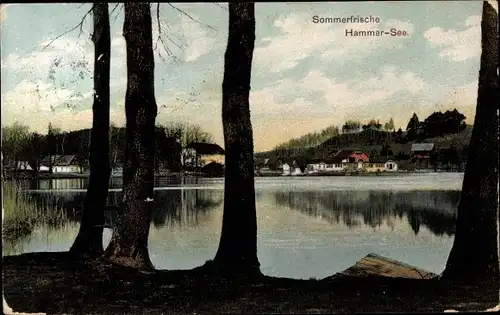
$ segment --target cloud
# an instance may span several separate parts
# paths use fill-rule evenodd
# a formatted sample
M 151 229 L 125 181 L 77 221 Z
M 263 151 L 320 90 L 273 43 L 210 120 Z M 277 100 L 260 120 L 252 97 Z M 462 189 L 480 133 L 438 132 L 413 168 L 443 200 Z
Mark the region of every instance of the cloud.
M 2 94 L 1 98 L 2 104 L 2 120 L 9 123 L 17 121 L 30 126 L 31 129 L 42 132 L 46 131 L 47 124 L 51 121 L 57 123 L 68 130 L 72 130 L 86 121 L 81 119 L 87 111 L 91 118 L 91 109 L 80 110 L 86 104 L 91 104 L 92 100 L 92 93 L 90 92 L 84 94 L 65 88 L 56 87 L 50 83 L 42 82 L 32 82 L 24 80 L 12 89 Z
M 413 25 L 407 22 L 391 19 L 379 24 L 314 24 L 310 15 L 293 13 L 286 17 L 276 20 L 274 24 L 281 32 L 280 36 L 263 38 L 261 42 L 255 50 L 255 59 L 257 65 L 266 69 L 266 71 L 279 72 L 294 68 L 300 61 L 314 54 L 320 54 L 322 59 L 326 62 L 340 59 L 348 59 L 371 54 L 378 48 L 393 49 L 401 49 L 400 43 L 411 38 L 413 31 Z M 345 37 L 345 29 L 364 30 L 388 30 L 392 28 L 408 31 L 409 36 L 403 38 L 390 36 L 374 37 Z
M 210 52 L 214 49 L 214 45 L 217 44 L 217 40 L 213 37 L 210 34 L 205 27 L 201 26 L 198 22 L 195 22 L 183 15 L 182 18 L 181 26 L 185 39 L 187 46 L 184 52 L 183 60 L 187 62 L 195 61 L 202 56 Z
M 161 26 L 161 40 L 158 41 L 159 35 L 159 31 L 158 27 L 153 27 L 152 33 L 153 37 L 153 46 L 155 49 L 155 57 L 159 57 L 164 59 L 168 56 L 172 56 L 181 61 L 186 62 L 192 62 L 209 53 L 214 50 L 219 41 L 215 38 L 216 34 L 210 29 L 200 23 L 196 15 L 190 14 L 190 18 L 182 14 L 178 24 L 168 25 L 162 21 L 160 22 Z
M 36 83 L 25 80 L 16 85 L 13 89 L 2 94 L 2 101 L 4 110 L 10 109 L 16 111 L 27 111 L 35 113 L 40 112 L 49 112 L 54 110 L 61 105 L 67 105 L 72 108 L 74 102 L 80 102 L 91 97 L 91 93 L 81 94 L 72 90 L 64 88 L 58 88 L 49 83 L 43 82 L 38 82 Z
M 2 60 L 2 70 L 10 75 L 17 76 L 21 78 L 30 77 L 30 82 L 49 82 L 62 88 L 69 88 L 76 89 L 83 86 L 87 88 L 91 83 L 93 68 L 93 47 L 85 40 L 66 36 L 53 41 L 41 41 L 37 50 L 24 55 L 12 53 Z
M 431 28 L 424 32 L 424 37 L 435 47 L 440 47 L 440 51 L 439 56 L 443 58 L 458 62 L 479 56 L 481 52 L 481 47 L 480 43 L 481 37 L 481 15 L 475 15 L 473 16 L 469 16 L 465 21 L 465 28 L 461 30 L 452 29 L 448 30 L 438 27 Z
M 408 71 L 399 73 L 394 66 L 386 66 L 381 69 L 379 74 L 371 77 L 341 82 L 334 78 L 330 78 L 320 71 L 312 70 L 302 79 L 296 81 L 289 78 L 284 79 L 277 85 L 271 86 L 255 92 L 251 92 L 251 103 L 255 114 L 264 115 L 268 114 L 285 115 L 312 115 L 321 116 L 327 114 L 334 114 L 338 117 L 340 111 L 348 115 L 352 112 L 366 109 L 389 99 L 397 93 L 404 92 L 411 94 L 417 94 L 425 88 L 425 82 L 416 74 Z M 284 96 L 290 95 L 290 91 L 303 96 L 290 103 Z

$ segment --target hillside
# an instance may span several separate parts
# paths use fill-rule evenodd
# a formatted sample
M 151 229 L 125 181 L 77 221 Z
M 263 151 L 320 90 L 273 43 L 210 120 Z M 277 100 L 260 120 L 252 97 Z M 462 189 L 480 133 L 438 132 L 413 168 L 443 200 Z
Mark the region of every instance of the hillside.
M 449 134 L 442 137 L 434 137 L 430 138 L 422 137 L 413 140 L 409 140 L 405 138 L 404 134 L 399 134 L 395 132 L 389 132 L 371 129 L 362 131 L 357 133 L 348 133 L 332 137 L 314 148 L 305 148 L 279 149 L 271 151 L 256 153 L 256 158 L 285 157 L 324 158 L 330 156 L 334 151 L 344 148 L 351 148 L 362 149 L 370 155 L 379 154 L 385 144 L 392 153 L 392 156 L 399 156 L 403 157 L 409 154 L 413 143 L 430 142 L 435 143 L 438 149 L 445 149 L 454 146 L 460 154 L 458 155 L 463 155 L 463 152 L 467 147 L 471 137 L 472 125 L 467 125 L 464 130 L 456 134 Z

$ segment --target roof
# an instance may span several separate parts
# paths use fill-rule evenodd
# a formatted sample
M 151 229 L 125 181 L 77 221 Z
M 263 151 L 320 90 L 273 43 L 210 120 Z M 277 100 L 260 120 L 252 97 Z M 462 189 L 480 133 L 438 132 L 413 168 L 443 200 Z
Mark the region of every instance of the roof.
M 334 157 L 335 158 L 345 159 L 349 157 L 352 153 L 356 152 L 357 153 L 361 153 L 364 151 L 357 149 L 343 149 L 339 151 Z
M 345 158 L 334 157 L 333 159 L 328 160 L 328 163 L 331 164 L 340 164 L 344 162 L 342 162 Z
M 225 151 L 219 145 L 210 143 L 190 143 L 186 148 L 190 149 L 194 149 L 198 154 L 203 155 L 208 155 L 221 154 L 221 155 L 225 154 Z
M 412 152 L 419 151 L 432 151 L 434 148 L 434 143 L 414 143 L 416 144 L 412 144 L 411 150 Z
M 53 155 L 49 156 L 46 156 L 41 162 L 41 164 L 47 166 L 51 164 L 54 166 L 66 166 L 71 165 L 74 161 L 76 156 L 74 155 Z

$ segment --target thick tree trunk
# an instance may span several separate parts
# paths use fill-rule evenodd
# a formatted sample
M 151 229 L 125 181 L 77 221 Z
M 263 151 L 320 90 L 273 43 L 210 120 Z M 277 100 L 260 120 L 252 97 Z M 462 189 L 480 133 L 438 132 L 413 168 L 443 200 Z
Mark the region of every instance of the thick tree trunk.
M 498 238 L 498 144 L 498 104 L 499 100 L 498 83 L 498 13 L 488 2 L 484 2 L 482 22 L 482 50 L 478 89 L 477 107 L 463 183 L 461 199 L 458 208 L 456 233 L 454 243 L 445 269 L 442 275 L 442 279 L 472 280 L 497 280 L 499 276 Z
M 249 96 L 251 76 L 251 70 L 255 37 L 255 24 L 254 3 L 229 3 L 229 29 L 228 42 L 225 58 L 222 105 L 222 114 L 225 149 L 225 165 L 224 208 L 222 230 L 219 247 L 213 262 L 217 265 L 224 266 L 224 269 L 241 272 L 259 271 L 260 264 L 257 257 L 257 228 L 254 181 L 253 138 L 249 106 Z
M 90 153 L 90 176 L 79 233 L 70 250 L 72 254 L 96 257 L 103 254 L 103 241 L 104 209 L 107 199 L 110 174 L 109 157 L 109 144 L 108 137 L 110 121 L 110 30 L 108 3 L 94 3 L 93 10 L 94 30 L 92 38 L 95 47 L 94 66 L 94 85 L 93 122 L 91 134 Z
M 126 41 L 127 51 L 127 88 L 125 104 L 126 114 L 126 138 L 125 161 L 123 179 L 123 212 L 119 217 L 115 226 L 110 244 L 105 252 L 105 258 L 117 264 L 144 270 L 152 270 L 153 266 L 150 261 L 147 247 L 153 200 L 155 146 L 155 121 L 157 113 L 157 106 L 154 93 L 154 60 L 152 44 L 152 23 L 150 7 L 149 3 L 141 3 L 125 3 L 125 16 L 123 32 Z

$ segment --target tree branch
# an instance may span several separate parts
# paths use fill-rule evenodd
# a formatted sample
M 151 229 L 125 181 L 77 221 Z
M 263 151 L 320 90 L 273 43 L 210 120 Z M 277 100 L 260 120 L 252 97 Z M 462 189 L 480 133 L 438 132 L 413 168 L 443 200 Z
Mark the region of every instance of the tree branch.
M 114 24 L 116 21 L 119 15 L 119 13 L 117 12 L 112 22 L 111 21 L 111 25 L 115 25 Z M 116 4 L 115 6 L 110 13 L 110 18 L 111 16 L 111 15 L 121 3 Z M 123 3 L 122 6 L 123 8 Z
M 67 34 L 73 31 L 78 28 L 80 29 L 80 31 L 78 36 L 79 38 L 83 31 L 82 29 L 83 25 L 83 24 L 87 16 L 91 13 L 93 9 L 93 4 L 89 11 L 88 10 L 82 18 L 79 24 L 67 31 L 59 35 L 53 39 L 38 52 L 36 56 L 46 49 L 47 48 L 58 39 Z
M 217 31 L 217 29 L 207 24 L 205 24 L 195 19 L 190 15 L 181 9 L 178 8 L 170 3 L 166 3 L 170 6 L 179 12 L 187 17 L 191 20 L 207 27 L 212 30 Z
M 227 11 L 228 11 L 228 8 L 224 6 L 223 6 L 220 4 L 216 2 L 212 4 L 214 4 L 215 5 Z

